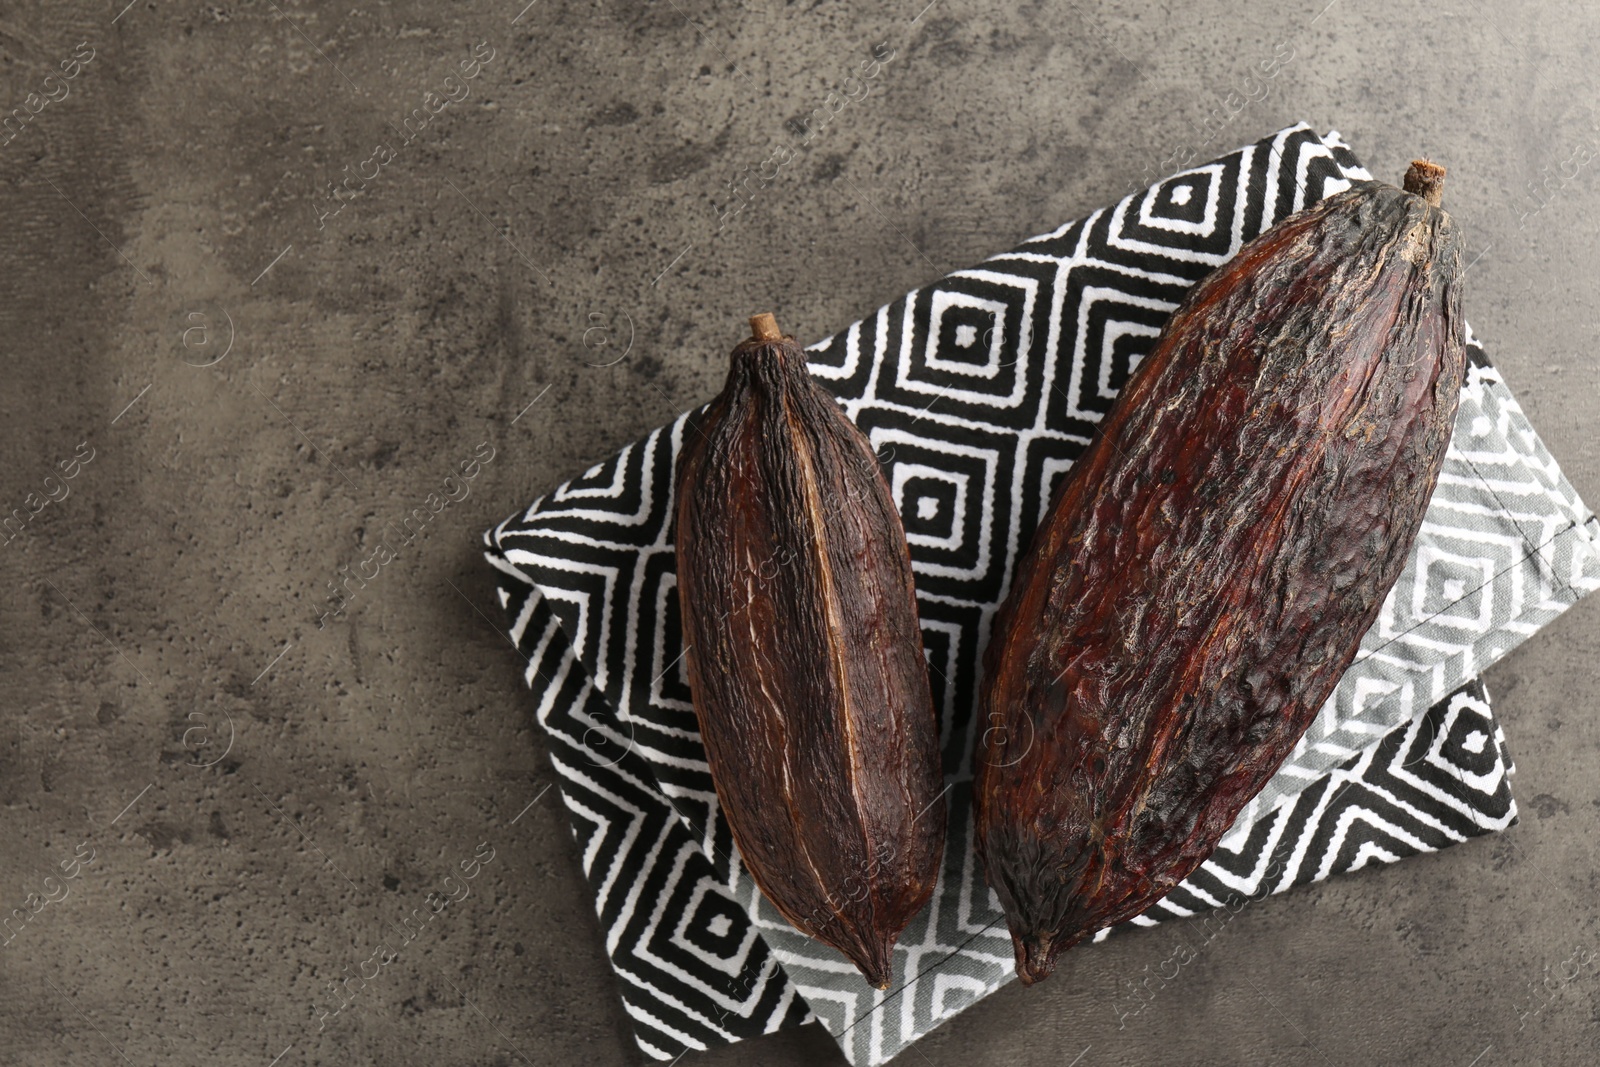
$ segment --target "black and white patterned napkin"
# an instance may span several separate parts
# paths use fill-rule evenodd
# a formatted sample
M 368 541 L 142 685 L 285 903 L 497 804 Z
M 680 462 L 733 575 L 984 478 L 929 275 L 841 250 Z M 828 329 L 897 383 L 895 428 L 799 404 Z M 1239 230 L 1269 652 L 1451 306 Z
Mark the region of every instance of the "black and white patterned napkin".
M 536 706 L 639 1045 L 659 1059 L 819 1019 L 854 1064 L 877 1064 L 1013 977 L 1010 938 L 972 852 L 969 797 L 978 663 L 994 611 L 1059 477 L 1068 470 L 1187 288 L 1280 218 L 1368 176 L 1340 140 L 1301 124 L 1185 172 L 899 299 L 809 349 L 809 363 L 876 447 L 907 531 L 941 728 L 950 818 L 944 868 L 936 897 L 900 938 L 891 990 L 873 990 L 839 954 L 797 933 L 766 903 L 740 864 L 708 777 L 684 674 L 670 531 L 673 472 L 688 413 L 551 492 L 485 534 L 487 555 Z M 1477 674 L 1600 583 L 1596 519 L 1578 498 L 1469 333 L 1471 363 L 1447 464 L 1406 568 L 1352 666 L 1295 752 L 1195 876 L 1125 928 L 1192 916 L 1374 863 L 1387 863 L 1500 829 L 1514 820 L 1509 759 Z M 1144 1002 L 1124 996 L 1106 1008 L 1130 1015 Z

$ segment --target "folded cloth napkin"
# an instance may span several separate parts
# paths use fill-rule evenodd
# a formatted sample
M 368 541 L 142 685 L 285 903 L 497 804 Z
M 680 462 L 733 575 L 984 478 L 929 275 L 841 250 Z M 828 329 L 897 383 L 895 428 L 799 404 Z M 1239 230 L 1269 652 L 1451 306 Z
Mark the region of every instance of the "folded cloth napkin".
M 485 534 L 486 550 L 576 835 L 624 1002 L 641 1048 L 661 1059 L 818 1019 L 853 1064 L 877 1064 L 1014 977 L 1009 934 L 973 854 L 970 795 L 979 658 L 996 608 L 1062 473 L 1068 470 L 1188 287 L 1282 217 L 1370 176 L 1340 139 L 1299 124 L 1160 183 L 899 299 L 808 350 L 810 365 L 876 447 L 910 541 L 922 628 L 941 725 L 950 824 L 943 871 L 935 898 L 899 939 L 891 989 L 872 989 L 838 953 L 794 931 L 763 898 L 740 864 L 707 772 L 683 668 L 671 536 L 673 470 L 688 413 L 537 500 Z M 1470 366 L 1447 463 L 1408 563 L 1353 664 L 1301 743 L 1203 867 L 1163 901 L 1119 929 L 1197 915 L 1373 863 L 1386 863 L 1504 828 L 1515 820 L 1504 743 L 1477 674 L 1600 583 L 1600 525 L 1561 473 L 1469 331 Z M 1107 1007 L 1125 1017 L 1147 1002 L 1131 992 Z

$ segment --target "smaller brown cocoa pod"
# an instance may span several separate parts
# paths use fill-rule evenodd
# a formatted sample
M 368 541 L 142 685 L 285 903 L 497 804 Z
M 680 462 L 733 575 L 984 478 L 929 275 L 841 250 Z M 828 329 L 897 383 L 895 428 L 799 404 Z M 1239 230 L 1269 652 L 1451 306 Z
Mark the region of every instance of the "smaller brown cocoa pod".
M 767 314 L 751 318 L 753 337 L 735 348 L 724 390 L 687 431 L 677 479 L 676 550 L 678 593 L 692 698 L 717 796 L 744 864 L 769 901 L 799 930 L 840 950 L 880 989 L 889 985 L 893 942 L 935 889 L 945 829 L 938 733 L 917 617 L 908 547 L 897 511 L 870 444 L 807 370 L 803 349 Z

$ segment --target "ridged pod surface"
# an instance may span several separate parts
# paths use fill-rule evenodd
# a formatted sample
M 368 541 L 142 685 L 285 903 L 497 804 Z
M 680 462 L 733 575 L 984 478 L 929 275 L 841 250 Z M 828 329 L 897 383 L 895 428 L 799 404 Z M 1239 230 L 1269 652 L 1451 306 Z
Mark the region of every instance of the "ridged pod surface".
M 1024 983 L 1048 977 L 1060 952 L 1102 928 L 1134 917 L 1164 896 L 1206 859 L 1242 809 L 1287 758 L 1351 662 L 1408 557 L 1451 439 L 1465 364 L 1459 293 L 1462 240 L 1438 200 L 1444 169 L 1419 160 L 1407 175 L 1406 190 L 1366 181 L 1279 222 L 1190 291 L 1136 371 L 1090 446 L 1062 482 L 997 616 L 985 662 L 975 794 L 978 853 L 1006 914 Z
M 806 368 L 804 352 L 791 336 L 780 336 L 771 315 L 751 319 L 754 336 L 735 349 L 724 390 L 686 431 L 677 484 L 676 539 L 677 581 L 691 692 L 718 800 L 745 866 L 770 902 L 799 930 L 839 949 L 880 989 L 890 982 L 892 946 L 904 927 L 928 901 L 937 880 L 945 829 L 939 733 L 922 647 L 909 553 L 897 510 L 870 444 Z

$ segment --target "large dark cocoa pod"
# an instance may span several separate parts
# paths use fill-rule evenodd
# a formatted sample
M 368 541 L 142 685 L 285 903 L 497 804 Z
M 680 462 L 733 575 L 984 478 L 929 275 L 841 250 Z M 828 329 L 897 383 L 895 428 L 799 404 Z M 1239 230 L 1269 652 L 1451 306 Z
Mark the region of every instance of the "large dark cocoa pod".
M 1206 859 L 1242 809 L 1287 758 L 1353 658 L 1408 556 L 1451 439 L 1465 359 L 1459 304 L 1462 239 L 1438 203 L 1443 169 L 1419 161 L 1401 188 L 1364 182 L 1278 223 L 1191 290 L 1060 487 L 999 613 L 986 655 L 975 798 L 978 852 L 1009 921 L 1019 977 L 1030 984 L 1049 975 L 1061 950 L 1154 904 Z
M 892 946 L 904 927 L 927 902 L 936 883 L 945 829 L 937 721 L 923 654 L 907 542 L 887 485 L 869 443 L 807 370 L 803 349 L 767 315 L 750 320 L 755 337 L 736 347 L 724 390 L 686 435 L 677 484 L 676 541 L 677 579 L 691 693 L 718 799 L 746 867 L 771 903 L 798 929 L 842 951 L 876 987 L 888 987 Z

